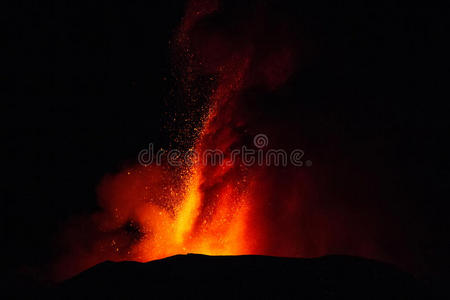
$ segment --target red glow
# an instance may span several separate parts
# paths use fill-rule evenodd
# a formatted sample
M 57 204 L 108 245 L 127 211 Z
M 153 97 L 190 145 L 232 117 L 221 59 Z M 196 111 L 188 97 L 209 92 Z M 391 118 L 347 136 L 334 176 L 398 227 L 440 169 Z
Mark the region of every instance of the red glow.
M 260 254 L 286 256 L 318 256 L 338 248 L 332 235 L 341 228 L 338 221 L 321 222 L 327 217 L 319 209 L 312 210 L 302 199 L 315 197 L 314 188 L 303 169 L 290 169 L 276 170 L 270 167 L 245 167 L 238 161 L 230 166 L 211 166 L 198 163 L 190 168 L 177 168 L 166 166 L 135 166 L 115 175 L 105 177 L 99 188 L 101 212 L 87 219 L 84 242 L 77 241 L 76 246 L 70 246 L 79 258 L 65 259 L 63 274 L 71 275 L 104 260 L 132 260 L 144 262 L 182 253 L 195 253 L 218 255 Z M 243 145 L 247 139 L 259 131 L 248 124 L 251 119 L 246 106 L 242 108 L 246 99 L 243 92 L 253 87 L 261 87 L 266 90 L 273 90 L 283 85 L 294 71 L 299 61 L 298 49 L 285 24 L 272 22 L 262 26 L 264 12 L 239 22 L 234 28 L 213 28 L 204 18 L 214 14 L 219 8 L 217 1 L 197 0 L 189 3 L 184 17 L 175 38 L 175 54 L 184 57 L 183 76 L 180 83 L 186 90 L 187 97 L 195 97 L 190 92 L 197 76 L 210 76 L 214 84 L 208 95 L 209 105 L 193 145 L 198 154 L 207 149 L 221 149 L 229 160 L 231 148 Z M 371 251 L 356 247 L 347 252 L 367 254 Z M 124 231 L 126 225 L 139 233 L 135 236 Z M 321 228 L 325 224 L 331 228 Z

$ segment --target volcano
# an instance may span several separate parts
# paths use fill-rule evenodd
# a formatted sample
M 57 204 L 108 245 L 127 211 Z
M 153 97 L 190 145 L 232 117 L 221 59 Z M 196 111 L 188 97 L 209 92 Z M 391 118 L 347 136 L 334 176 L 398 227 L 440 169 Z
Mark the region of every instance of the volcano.
M 295 111 L 296 103 L 304 100 L 289 93 L 289 86 L 296 82 L 296 90 L 303 89 L 305 84 L 298 80 L 299 72 L 308 66 L 310 46 L 297 21 L 287 10 L 275 12 L 276 5 L 241 5 L 237 2 L 192 0 L 186 3 L 185 11 L 171 41 L 174 88 L 169 97 L 171 101 L 166 116 L 168 143 L 160 153 L 164 161 L 143 160 L 139 151 L 138 164 L 130 163 L 117 172 L 106 174 L 97 187 L 98 209 L 91 214 L 76 219 L 65 228 L 58 239 L 61 256 L 56 259 L 52 276 L 61 281 L 106 260 L 147 262 L 179 254 L 196 253 L 208 255 L 261 255 L 287 257 L 315 257 L 331 254 L 353 255 L 390 262 L 394 261 L 384 242 L 394 229 L 381 230 L 392 221 L 377 202 L 385 195 L 373 193 L 371 186 L 378 186 L 381 178 L 340 154 L 333 158 L 330 149 L 341 149 L 335 137 L 326 137 L 331 142 L 325 148 L 308 146 L 311 141 L 329 134 L 312 136 L 304 135 L 311 125 L 296 123 L 309 119 L 300 111 L 293 115 L 278 114 L 278 110 Z M 343 191 L 335 189 L 346 172 L 352 185 Z M 344 167 L 334 165 L 342 160 Z
M 181 299 L 223 298 L 232 299 L 264 298 L 285 299 L 289 298 L 326 299 L 420 299 L 424 297 L 423 291 L 413 277 L 388 264 L 362 258 L 347 256 L 327 256 L 309 259 L 272 257 L 268 256 L 210 256 L 189 254 L 175 256 L 147 263 L 129 262 L 104 262 L 62 283 L 50 291 L 50 295 L 56 298 L 75 299 L 102 299 L 106 298 L 139 299 L 145 294 L 150 298 Z
M 20 55 L 12 63 L 17 83 L 9 85 L 21 94 L 31 93 L 30 104 L 14 101 L 7 110 L 7 161 L 4 209 L 5 249 L 11 291 L 60 298 L 220 298 L 252 297 L 291 298 L 420 298 L 424 293 L 413 276 L 432 289 L 447 291 L 448 259 L 448 166 L 443 158 L 447 158 L 448 110 L 431 101 L 443 98 L 432 94 L 445 77 L 437 75 L 432 66 L 442 66 L 436 55 L 442 49 L 432 36 L 443 28 L 435 21 L 440 19 L 422 6 L 397 6 L 386 0 L 368 5 L 353 0 L 346 3 L 261 0 L 171 0 L 100 5 L 64 4 L 54 8 L 39 5 L 23 15 L 13 35 L 20 44 L 11 53 Z M 31 34 L 24 34 L 24 24 L 28 24 Z M 41 290 L 47 282 L 55 287 Z

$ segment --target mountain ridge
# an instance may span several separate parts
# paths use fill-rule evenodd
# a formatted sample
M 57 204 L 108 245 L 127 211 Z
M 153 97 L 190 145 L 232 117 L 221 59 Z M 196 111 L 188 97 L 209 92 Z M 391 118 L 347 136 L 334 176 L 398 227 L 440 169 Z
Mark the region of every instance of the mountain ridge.
M 134 299 L 151 298 L 180 298 L 184 299 L 201 298 L 287 298 L 341 299 L 343 296 L 347 299 L 422 299 L 425 295 L 425 291 L 420 283 L 411 275 L 390 264 L 354 256 L 333 255 L 311 258 L 295 258 L 253 255 L 231 256 L 210 256 L 198 254 L 188 254 L 174 256 L 145 263 L 129 261 L 121 262 L 103 262 L 59 284 L 50 290 L 50 297 L 70 299 L 81 298 L 87 299 L 122 298 Z

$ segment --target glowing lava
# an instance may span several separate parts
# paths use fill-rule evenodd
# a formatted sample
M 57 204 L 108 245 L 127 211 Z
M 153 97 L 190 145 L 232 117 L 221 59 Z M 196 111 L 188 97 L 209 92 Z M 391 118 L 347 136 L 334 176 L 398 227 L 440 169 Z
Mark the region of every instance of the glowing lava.
M 98 191 L 101 211 L 83 221 L 78 220 L 74 226 L 68 228 L 63 243 L 68 250 L 60 265 L 63 270 L 58 270 L 60 278 L 67 277 L 104 260 L 124 260 L 147 261 L 182 253 L 198 253 L 216 255 L 258 254 L 271 253 L 266 248 L 266 227 L 261 222 L 265 217 L 263 203 L 267 200 L 261 193 L 264 181 L 258 183 L 254 180 L 261 173 L 244 166 L 239 160 L 231 164 L 214 165 L 204 164 L 200 161 L 189 167 L 155 166 L 135 166 L 115 175 L 106 176 L 100 185 Z M 219 10 L 219 1 L 189 1 L 186 12 L 174 40 L 174 53 L 180 74 L 179 83 L 185 91 L 186 102 L 197 98 L 206 97 L 205 112 L 196 131 L 195 142 L 189 141 L 197 153 L 203 153 L 210 148 L 223 150 L 225 162 L 229 162 L 231 148 L 241 146 L 252 134 L 246 131 L 246 120 L 239 107 L 244 98 L 241 93 L 249 87 L 263 85 L 270 89 L 274 89 L 285 81 L 293 70 L 294 60 L 292 45 L 288 38 L 282 37 L 281 41 L 274 41 L 274 46 L 259 52 L 260 43 L 265 45 L 268 41 L 258 39 L 268 36 L 285 36 L 284 27 L 274 26 L 269 34 L 261 29 L 259 16 L 240 20 L 235 28 L 222 30 L 203 22 L 207 16 L 211 16 Z M 206 76 L 213 85 L 202 92 L 198 91 L 199 79 Z M 274 66 L 267 67 L 278 52 L 284 55 Z M 236 35 L 236 28 L 242 28 L 241 33 Z
M 355 240 L 364 241 L 356 229 L 353 240 L 341 234 L 353 225 L 342 220 L 336 212 L 329 213 L 312 203 L 318 199 L 303 168 L 277 168 L 265 166 L 246 166 L 239 159 L 230 164 L 212 165 L 200 161 L 191 166 L 176 167 L 167 165 L 134 166 L 114 175 L 106 176 L 98 188 L 100 210 L 97 214 L 75 221 L 65 232 L 63 249 L 68 249 L 57 271 L 59 279 L 70 276 L 105 260 L 121 260 L 148 261 L 182 253 L 197 253 L 215 255 L 259 254 L 285 256 L 316 256 L 332 252 L 370 254 L 370 243 L 364 243 L 364 250 Z M 253 124 L 260 116 L 252 112 L 259 103 L 246 92 L 257 90 L 263 94 L 277 89 L 287 81 L 297 65 L 297 42 L 283 18 L 273 18 L 261 8 L 239 18 L 230 17 L 232 25 L 224 24 L 225 17 L 214 15 L 220 13 L 218 1 L 198 0 L 188 2 L 187 9 L 173 43 L 175 59 L 180 75 L 179 81 L 187 102 L 206 97 L 201 120 L 187 144 L 200 154 L 210 149 L 220 149 L 226 162 L 230 162 L 232 149 L 246 145 L 261 129 Z M 209 86 L 203 87 L 206 78 Z

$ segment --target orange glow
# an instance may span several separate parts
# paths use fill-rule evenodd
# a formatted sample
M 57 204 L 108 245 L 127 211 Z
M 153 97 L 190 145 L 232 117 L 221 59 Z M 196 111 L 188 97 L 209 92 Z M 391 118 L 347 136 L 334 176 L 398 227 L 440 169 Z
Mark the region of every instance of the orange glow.
M 64 259 L 61 278 L 69 276 L 104 260 L 121 260 L 148 261 L 182 253 L 197 253 L 215 255 L 265 254 L 265 238 L 266 227 L 259 222 L 264 215 L 264 207 L 265 197 L 259 193 L 262 186 L 257 184 L 254 179 L 258 172 L 253 172 L 237 161 L 231 165 L 219 166 L 197 163 L 190 167 L 146 166 L 137 165 L 115 175 L 106 176 L 100 185 L 98 191 L 101 210 L 87 221 L 90 231 L 79 234 L 83 239 L 72 238 L 76 233 L 66 233 L 68 247 L 80 259 L 75 259 L 73 254 Z M 214 84 L 206 93 L 207 101 L 202 121 L 195 130 L 198 134 L 193 141 L 188 141 L 199 154 L 208 149 L 221 149 L 225 155 L 225 161 L 229 161 L 232 144 L 242 145 L 240 128 L 245 127 L 245 120 L 239 113 L 240 94 L 247 85 L 265 84 L 273 88 L 288 78 L 292 68 L 292 54 L 268 71 L 278 76 L 268 76 L 266 71 L 260 75 L 253 73 L 258 68 L 252 67 L 255 46 L 247 42 L 236 44 L 236 49 L 230 46 L 227 34 L 198 30 L 196 24 L 204 17 L 215 13 L 219 9 L 218 1 L 194 0 L 189 2 L 183 19 L 174 39 L 174 49 L 181 62 L 179 83 L 186 93 L 187 101 L 202 96 L 194 93 L 197 77 L 207 75 Z M 267 65 L 274 57 L 259 58 Z M 278 52 L 289 46 L 281 45 Z M 266 81 L 274 79 L 271 84 Z M 250 31 L 251 27 L 243 26 Z M 258 76 L 263 80 L 256 80 Z
M 190 167 L 175 167 L 167 165 L 132 166 L 118 174 L 105 176 L 98 189 L 100 211 L 77 222 L 73 229 L 70 225 L 64 234 L 67 257 L 63 257 L 57 276 L 61 279 L 75 274 L 105 260 L 121 261 L 128 260 L 145 262 L 177 254 L 194 253 L 213 255 L 232 255 L 255 254 L 283 256 L 315 256 L 331 253 L 363 254 L 370 256 L 371 244 L 367 242 L 362 245 L 365 237 L 361 231 L 354 231 L 352 238 L 341 234 L 354 226 L 339 214 L 334 207 L 330 207 L 331 213 L 320 207 L 320 197 L 303 168 L 275 168 L 267 166 L 245 166 L 238 160 L 230 165 L 211 165 L 198 162 Z M 219 9 L 218 0 L 191 0 L 188 5 L 186 12 L 172 44 L 179 74 L 178 82 L 185 93 L 185 102 L 206 98 L 201 120 L 190 119 L 191 124 L 199 124 L 189 136 L 193 139 L 183 142 L 200 154 L 209 149 L 221 149 L 226 162 L 230 160 L 232 148 L 247 145 L 255 134 L 262 133 L 275 121 L 259 122 L 260 115 L 253 113 L 254 107 L 259 105 L 259 99 L 251 99 L 255 89 L 261 94 L 277 89 L 286 82 L 296 67 L 298 50 L 285 25 L 274 21 L 260 25 L 269 15 L 244 18 L 234 27 L 215 28 L 215 23 L 198 25 L 205 16 L 212 15 Z M 208 84 L 199 88 L 207 77 Z
M 189 179 L 187 185 L 188 190 L 187 191 L 186 196 L 177 213 L 175 227 L 175 241 L 179 244 L 183 244 L 192 229 L 195 220 L 198 215 L 198 212 L 201 201 L 201 195 L 199 190 L 200 184 L 199 176 L 194 168 L 193 173 Z
M 243 178 L 235 178 L 223 184 L 212 194 L 206 193 L 205 189 L 208 183 L 212 182 L 211 178 L 206 178 L 205 174 L 214 170 L 215 179 L 220 178 L 236 166 L 221 166 L 213 167 L 197 163 L 187 169 L 180 168 L 172 171 L 180 176 L 181 180 L 176 189 L 171 182 L 168 186 L 159 181 L 156 186 L 149 186 L 147 190 L 161 189 L 165 191 L 170 190 L 169 194 L 164 194 L 165 198 L 170 195 L 170 199 L 161 199 L 152 198 L 158 202 L 162 201 L 164 205 L 156 206 L 152 204 L 146 203 L 136 209 L 137 216 L 136 220 L 141 224 L 141 230 L 144 234 L 143 238 L 131 248 L 130 255 L 133 260 L 148 261 L 176 254 L 191 253 L 198 253 L 212 255 L 227 255 L 251 253 L 246 235 L 246 228 L 249 205 L 246 193 L 248 189 L 237 188 L 235 180 L 239 180 Z M 208 128 L 206 125 L 200 136 L 196 147 L 198 152 L 202 150 L 201 144 L 205 139 Z M 158 170 L 151 167 L 139 167 L 139 171 L 129 172 L 139 174 L 152 173 Z M 124 181 L 120 179 L 106 185 L 122 185 Z M 205 124 L 210 124 L 210 118 L 206 118 Z M 124 194 L 125 198 L 132 195 Z M 129 187 L 123 187 L 126 191 Z M 124 198 L 122 202 L 128 202 Z M 174 205 L 166 205 L 171 202 Z

